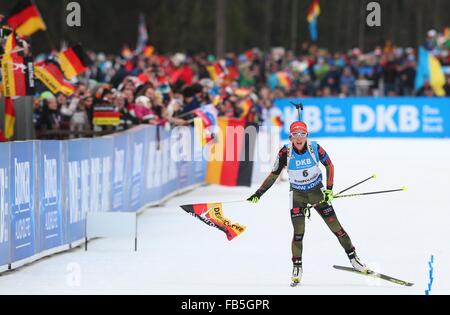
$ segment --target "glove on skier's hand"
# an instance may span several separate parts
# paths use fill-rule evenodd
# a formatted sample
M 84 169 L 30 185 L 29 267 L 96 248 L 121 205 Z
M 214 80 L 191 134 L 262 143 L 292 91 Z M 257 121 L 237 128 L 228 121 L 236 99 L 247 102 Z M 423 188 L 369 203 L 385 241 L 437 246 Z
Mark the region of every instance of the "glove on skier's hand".
M 247 201 L 248 201 L 255 204 L 259 202 L 260 197 L 256 194 L 254 194 L 248 198 Z
M 323 191 L 323 198 L 321 202 L 330 203 L 334 198 L 333 191 L 328 189 L 327 189 Z

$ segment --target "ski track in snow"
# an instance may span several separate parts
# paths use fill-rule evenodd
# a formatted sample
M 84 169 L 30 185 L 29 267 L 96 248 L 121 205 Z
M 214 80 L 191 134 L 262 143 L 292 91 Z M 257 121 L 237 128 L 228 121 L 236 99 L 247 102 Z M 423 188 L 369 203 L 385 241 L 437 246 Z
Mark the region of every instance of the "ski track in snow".
M 304 270 L 302 284 L 295 288 L 290 288 L 292 228 L 289 213 L 289 187 L 287 181 L 276 183 L 256 205 L 247 203 L 223 205 L 224 216 L 247 226 L 247 231 L 229 242 L 224 233 L 205 224 L 184 212 L 178 205 L 184 204 L 245 199 L 258 187 L 259 183 L 250 188 L 236 187 L 205 186 L 171 199 L 164 206 L 149 208 L 138 217 L 138 252 L 134 252 L 134 239 L 100 239 L 92 241 L 87 252 L 80 248 L 48 257 L 0 276 L 0 294 L 238 294 L 423 294 L 428 285 L 428 261 L 431 254 L 435 256 L 432 294 L 450 294 L 450 245 L 448 233 L 450 194 L 446 185 L 449 174 L 450 140 L 444 139 L 374 139 L 354 138 L 349 139 L 317 139 L 330 155 L 335 166 L 335 192 L 376 173 L 378 177 L 350 191 L 359 192 L 399 188 L 405 184 L 408 188 L 407 192 L 339 199 L 333 202 L 338 218 L 351 237 L 361 259 L 377 271 L 416 284 L 410 288 L 333 269 L 332 264 L 350 266 L 343 249 L 317 213 L 313 209 L 311 221 L 307 221 L 304 243 L 303 262 Z

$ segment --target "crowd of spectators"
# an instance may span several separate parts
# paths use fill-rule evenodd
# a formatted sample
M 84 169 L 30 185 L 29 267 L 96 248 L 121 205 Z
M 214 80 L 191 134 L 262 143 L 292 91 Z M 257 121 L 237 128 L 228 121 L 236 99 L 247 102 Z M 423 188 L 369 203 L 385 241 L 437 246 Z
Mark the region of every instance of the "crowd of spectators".
M 92 130 L 122 131 L 140 123 L 159 125 L 190 125 L 196 109 L 206 104 L 214 104 L 219 116 L 242 118 L 254 124 L 271 124 L 270 110 L 275 98 L 290 97 L 300 98 L 309 97 L 389 96 L 436 96 L 428 82 L 418 90 L 414 85 L 417 67 L 417 49 L 397 47 L 388 40 L 384 45 L 364 53 L 357 48 L 344 52 L 332 52 L 304 42 L 297 54 L 279 47 L 263 52 L 255 48 L 240 54 L 228 53 L 222 59 L 203 53 L 189 55 L 184 53 L 160 54 L 150 46 L 139 52 L 133 52 L 126 45 L 118 55 L 87 51 L 91 64 L 86 72 L 75 79 L 76 92 L 69 98 L 60 93 L 54 95 L 41 86 L 35 99 L 35 126 L 38 131 L 55 130 L 68 130 L 75 133 Z M 439 33 L 431 29 L 423 46 L 435 55 L 440 61 L 446 74 L 445 92 L 450 96 L 450 47 L 449 32 Z M 115 112 L 121 113 L 119 123 L 111 126 L 96 125 L 93 118 L 97 106 L 112 105 Z M 49 56 L 36 56 L 38 60 Z

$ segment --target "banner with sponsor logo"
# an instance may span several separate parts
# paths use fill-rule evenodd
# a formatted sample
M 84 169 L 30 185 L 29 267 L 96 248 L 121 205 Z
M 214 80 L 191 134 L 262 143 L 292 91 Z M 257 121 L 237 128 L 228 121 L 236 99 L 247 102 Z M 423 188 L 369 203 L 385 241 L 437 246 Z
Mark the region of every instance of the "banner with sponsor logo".
M 80 139 L 65 141 L 40 141 L 16 142 L 0 144 L 0 267 L 26 258 L 39 257 L 34 255 L 42 251 L 85 238 L 86 215 L 88 211 L 135 211 L 147 204 L 156 203 L 178 190 L 195 184 L 204 182 L 206 163 L 202 156 L 203 146 L 195 146 L 192 128 L 184 127 L 184 139 L 175 146 L 172 132 L 156 126 L 140 126 L 129 131 L 111 136 L 91 139 Z
M 9 183 L 10 175 L 10 143 L 0 143 L 0 266 L 7 265 L 10 261 L 10 187 Z
M 159 198 L 161 199 L 165 196 L 167 192 L 168 172 L 168 158 L 167 153 L 168 145 L 165 132 L 163 128 L 160 128 L 159 133 L 159 142 L 158 151 L 159 163 L 158 163 L 160 168 L 159 173 L 160 178 L 159 182 L 160 188 Z
M 11 143 L 11 148 L 10 171 L 11 176 L 10 180 L 11 212 L 11 263 L 33 255 L 35 252 L 35 232 L 36 228 L 35 211 L 35 153 L 37 142 L 32 141 L 26 142 L 15 142 Z
M 39 148 L 38 170 L 39 208 L 39 217 L 40 221 L 39 235 L 40 243 L 39 248 L 41 251 L 62 245 L 63 241 L 62 201 L 62 165 L 61 160 L 62 141 L 39 141 Z
M 175 163 L 177 171 L 178 188 L 182 189 L 191 185 L 195 183 L 195 167 L 193 167 L 195 162 L 193 159 L 192 142 L 195 138 L 195 136 L 192 132 L 192 129 L 182 126 L 184 127 L 178 127 L 173 130 L 171 134 L 170 143 L 170 153 L 171 157 Z
M 137 211 L 142 206 L 142 202 L 144 182 L 144 174 L 146 142 L 147 138 L 146 126 L 139 126 L 130 131 L 129 144 L 130 160 L 127 172 L 128 176 L 127 183 L 127 201 L 125 211 Z
M 158 152 L 157 129 L 158 127 L 154 126 L 150 126 L 147 130 L 147 146 L 145 174 L 145 191 L 143 201 L 145 203 L 153 203 L 157 202 L 160 198 L 161 194 L 161 185 L 159 185 L 160 179 L 160 168 L 157 164 L 157 158 Z M 158 162 L 160 162 L 159 158 Z
M 112 201 L 112 175 L 113 161 L 114 139 L 111 137 L 101 137 L 91 141 L 90 158 L 91 165 L 90 188 L 91 186 L 90 195 L 90 205 L 89 212 L 104 212 L 111 211 L 112 207 L 111 205 Z
M 64 142 L 65 148 L 65 167 L 65 185 L 64 183 L 65 195 L 66 219 L 68 231 L 67 232 L 67 241 L 70 243 L 81 239 L 85 237 L 85 226 L 86 214 L 90 207 L 91 181 L 91 166 L 90 155 L 91 141 L 95 141 L 88 139 L 81 139 L 77 140 L 72 140 Z
M 123 133 L 113 136 L 113 162 L 112 185 L 112 211 L 124 211 L 125 203 L 126 184 L 127 174 L 126 172 L 129 159 L 129 152 L 128 148 L 130 133 Z
M 294 99 L 279 99 L 275 101 L 275 105 L 278 109 L 281 120 L 285 122 L 280 134 L 283 141 L 288 141 L 290 124 L 298 119 L 297 109 L 289 102 L 293 101 L 297 103 L 301 102 L 304 106 L 303 119 L 308 125 L 309 133 L 314 137 L 420 137 L 425 138 L 450 137 L 450 98 L 402 97 L 385 97 L 381 98 L 365 97 L 353 97 L 349 98 L 316 98 Z
M 207 161 L 205 157 L 207 148 L 202 146 L 202 145 L 191 131 L 191 154 L 193 158 L 193 168 L 191 164 L 190 166 L 191 172 L 189 185 L 195 184 L 204 183 L 206 174 L 207 165 Z
M 160 149 L 162 152 L 163 159 L 162 160 L 162 170 L 161 174 L 162 178 L 161 184 L 162 184 L 162 198 L 172 193 L 178 189 L 178 182 L 176 181 L 177 173 L 177 164 L 175 159 L 171 155 L 170 131 L 161 128 L 160 135 Z

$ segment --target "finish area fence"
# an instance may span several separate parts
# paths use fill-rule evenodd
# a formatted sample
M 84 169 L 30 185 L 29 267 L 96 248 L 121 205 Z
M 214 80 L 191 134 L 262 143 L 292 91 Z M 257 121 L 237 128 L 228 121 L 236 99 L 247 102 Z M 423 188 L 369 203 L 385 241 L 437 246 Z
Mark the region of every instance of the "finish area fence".
M 163 200 L 186 189 L 191 188 L 204 182 L 206 163 L 202 156 L 202 148 L 195 144 L 192 128 L 185 128 L 181 131 L 172 131 L 156 126 L 140 126 L 125 132 L 99 138 L 68 140 L 47 140 L 0 143 L 0 271 L 14 268 L 52 253 L 68 249 L 83 242 L 85 234 L 87 212 L 118 211 L 138 211 L 146 206 L 158 204 Z

